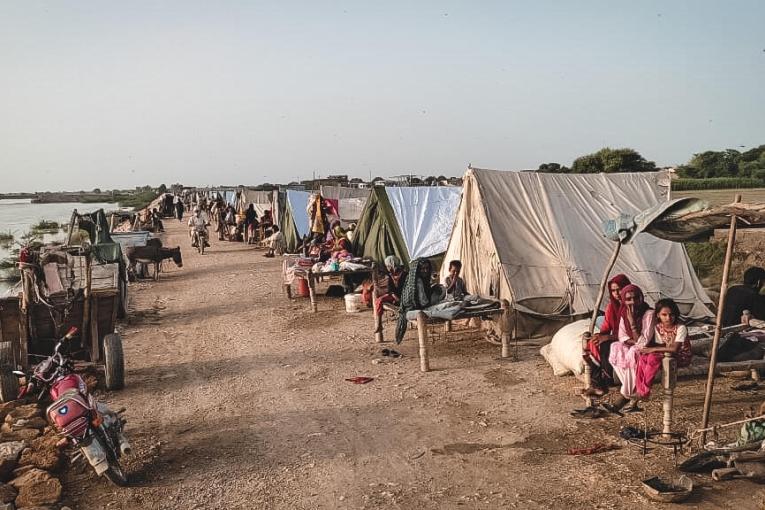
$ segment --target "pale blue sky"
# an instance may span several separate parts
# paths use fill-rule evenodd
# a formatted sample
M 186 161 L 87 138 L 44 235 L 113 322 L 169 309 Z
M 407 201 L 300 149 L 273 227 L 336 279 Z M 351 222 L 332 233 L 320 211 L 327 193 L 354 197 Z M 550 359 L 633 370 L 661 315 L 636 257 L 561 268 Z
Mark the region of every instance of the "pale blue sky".
M 573 158 L 605 146 L 630 146 L 661 165 L 680 164 L 700 150 L 765 144 L 765 2 L 532 1 L 522 2 L 290 2 L 0 1 L 0 191 L 128 187 L 147 183 L 248 184 L 283 181 L 341 172 L 361 177 L 407 173 L 461 175 L 467 165 L 507 169 L 535 168 L 542 162 L 572 163 Z

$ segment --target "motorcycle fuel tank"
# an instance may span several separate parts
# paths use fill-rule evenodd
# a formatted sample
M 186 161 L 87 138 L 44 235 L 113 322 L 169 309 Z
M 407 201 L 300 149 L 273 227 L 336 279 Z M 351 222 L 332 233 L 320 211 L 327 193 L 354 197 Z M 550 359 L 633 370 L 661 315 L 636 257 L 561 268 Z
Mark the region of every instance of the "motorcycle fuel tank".
M 77 374 L 69 374 L 57 381 L 51 386 L 50 393 L 51 399 L 55 401 L 61 397 L 64 394 L 70 391 L 75 390 L 83 395 L 87 395 L 87 387 L 83 379 Z

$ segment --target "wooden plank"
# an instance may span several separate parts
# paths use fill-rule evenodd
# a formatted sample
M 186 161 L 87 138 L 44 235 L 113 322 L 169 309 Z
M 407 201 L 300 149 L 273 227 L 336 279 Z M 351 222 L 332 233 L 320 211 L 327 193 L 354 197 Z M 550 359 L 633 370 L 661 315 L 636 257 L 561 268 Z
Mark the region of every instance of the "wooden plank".
M 98 320 L 99 313 L 98 309 L 99 297 L 94 294 L 91 298 L 92 302 L 90 308 L 90 313 L 91 315 L 89 319 L 90 325 L 90 339 L 91 347 L 90 345 L 91 361 L 100 361 L 100 344 Z

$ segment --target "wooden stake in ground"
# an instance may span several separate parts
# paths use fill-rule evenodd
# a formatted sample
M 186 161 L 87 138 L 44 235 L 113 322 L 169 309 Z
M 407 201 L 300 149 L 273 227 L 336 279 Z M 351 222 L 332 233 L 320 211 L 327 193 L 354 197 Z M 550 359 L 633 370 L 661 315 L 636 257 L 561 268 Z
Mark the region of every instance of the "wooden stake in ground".
M 737 218 L 734 214 L 731 218 L 728 236 L 726 252 L 724 262 L 721 286 L 714 333 L 710 355 L 710 361 L 708 373 L 701 427 L 704 430 L 708 426 L 717 360 L 717 354 L 722 327 L 722 322 L 723 312 L 726 301 L 729 272 L 736 234 Z M 706 442 L 706 432 L 703 432 L 701 438 L 702 445 Z M 738 203 L 741 199 L 741 195 L 737 194 L 733 203 Z

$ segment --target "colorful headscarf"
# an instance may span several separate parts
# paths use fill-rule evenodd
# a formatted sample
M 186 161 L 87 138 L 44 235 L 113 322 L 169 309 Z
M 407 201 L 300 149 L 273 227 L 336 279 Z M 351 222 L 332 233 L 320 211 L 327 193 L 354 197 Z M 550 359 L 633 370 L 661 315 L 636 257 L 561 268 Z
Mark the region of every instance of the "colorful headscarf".
M 615 297 L 611 291 L 612 284 L 617 284 L 622 289 L 632 283 L 625 274 L 617 274 L 608 281 L 608 287 L 609 303 L 606 308 L 605 313 L 607 322 L 612 329 L 610 332 L 602 332 L 607 333 L 615 334 L 618 330 L 619 321 L 621 313 L 621 301 Z
M 628 293 L 634 293 L 634 320 L 637 334 L 641 334 L 643 316 L 650 308 L 647 303 L 645 303 L 643 292 L 638 286 L 631 284 L 622 288 L 620 295 L 622 305 L 621 310 L 621 320 L 625 321 L 626 324 L 629 324 L 628 309 L 625 304 L 625 298 Z

